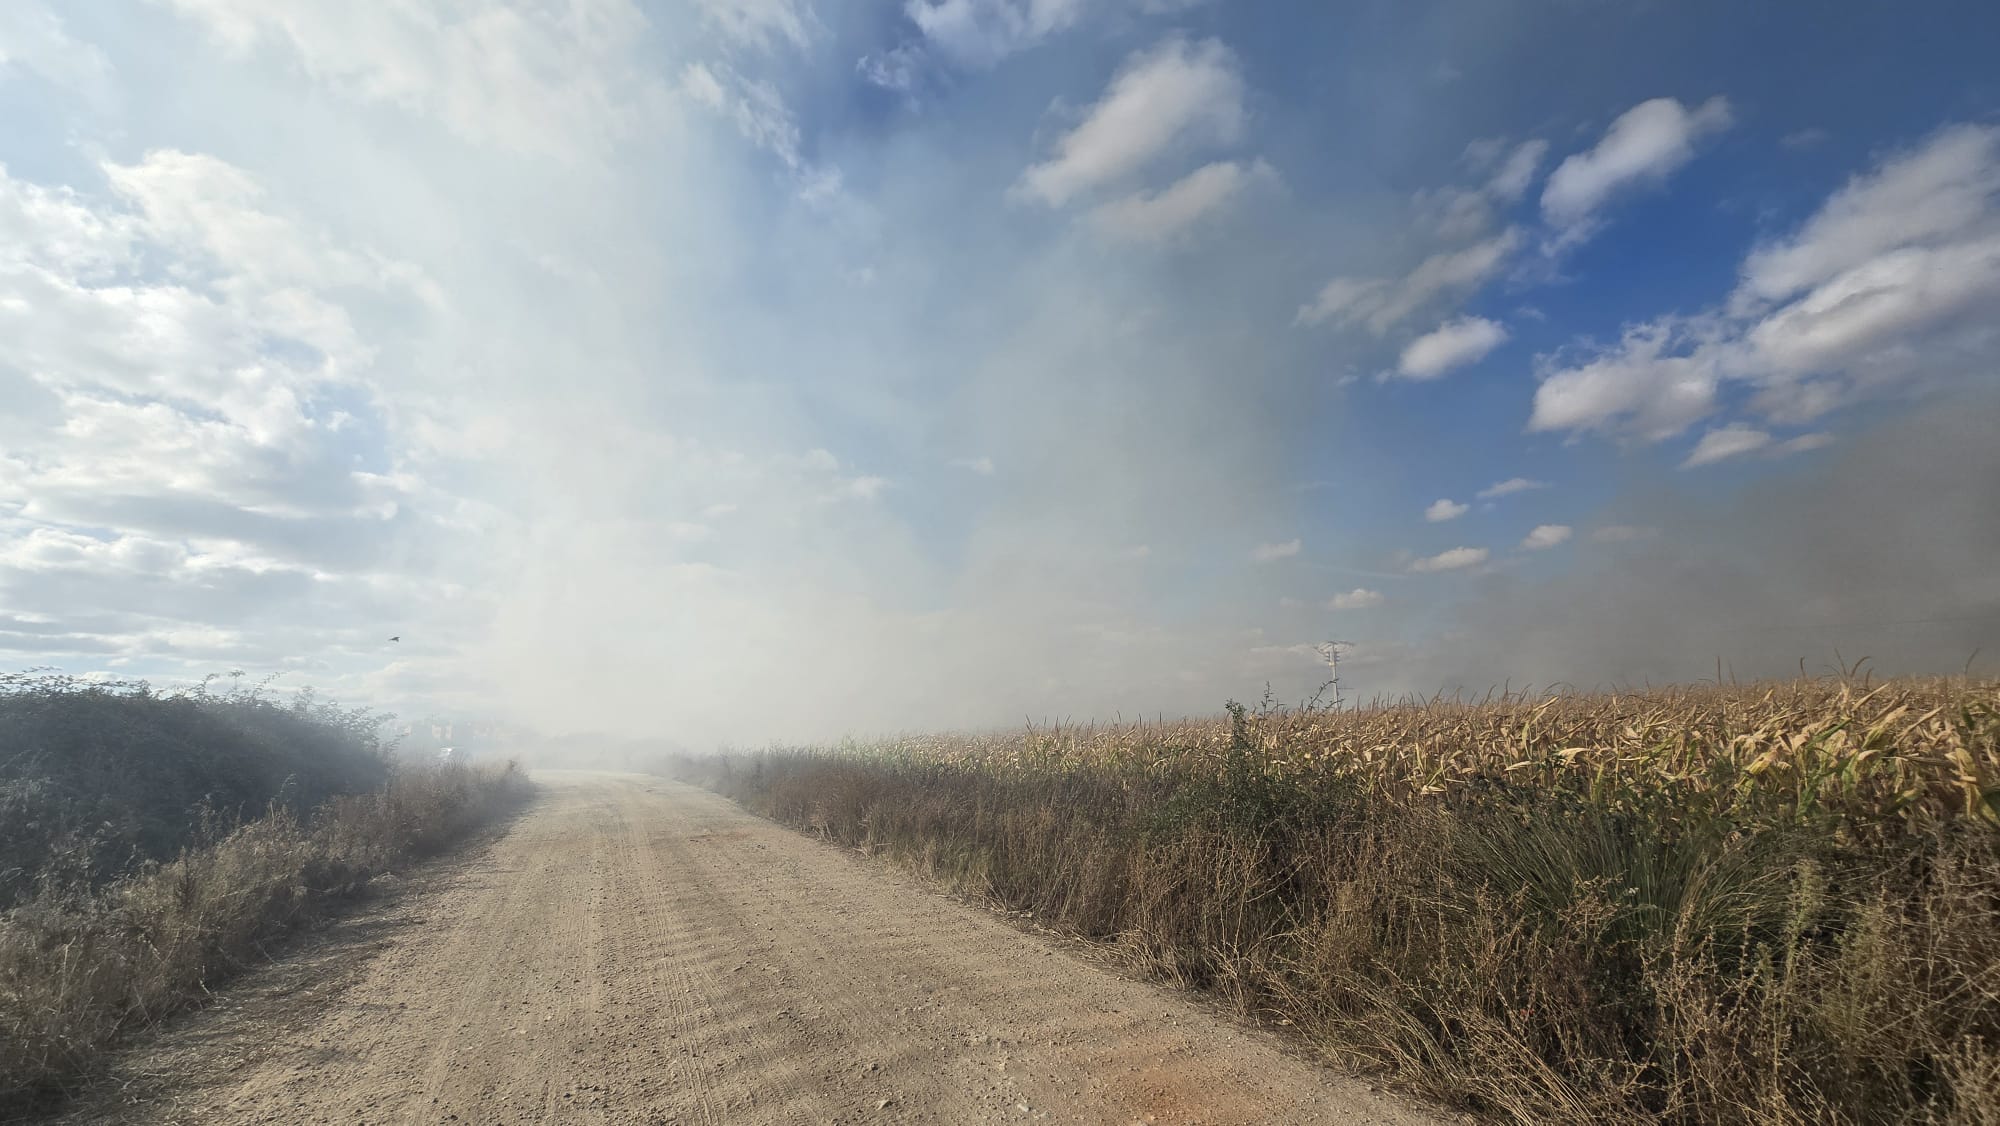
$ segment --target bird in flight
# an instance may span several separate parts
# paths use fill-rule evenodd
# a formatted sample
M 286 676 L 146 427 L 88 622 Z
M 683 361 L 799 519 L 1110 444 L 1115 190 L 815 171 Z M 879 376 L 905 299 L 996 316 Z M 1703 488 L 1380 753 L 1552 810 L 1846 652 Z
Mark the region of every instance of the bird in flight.
M 400 642 L 400 634 L 387 639 L 391 642 Z

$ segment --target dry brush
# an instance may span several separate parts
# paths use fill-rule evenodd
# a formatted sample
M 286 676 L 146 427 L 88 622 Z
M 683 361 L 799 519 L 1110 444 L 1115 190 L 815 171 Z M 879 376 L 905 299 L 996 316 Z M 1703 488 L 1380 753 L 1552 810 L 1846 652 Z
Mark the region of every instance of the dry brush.
M 89 1075 L 118 1035 L 198 1001 L 240 967 L 264 957 L 264 944 L 321 916 L 384 872 L 444 850 L 519 805 L 529 786 L 514 765 L 406 767 L 374 791 L 338 796 L 305 817 L 277 804 L 266 816 L 242 822 L 105 886 L 43 882 L 38 892 L 0 914 L 0 1119 L 58 1097 Z
M 934 737 L 683 759 L 673 768 L 783 822 L 932 873 L 967 892 L 1121 951 L 1137 968 L 1293 1028 L 1314 1048 L 1463 1106 L 1513 1121 L 2000 1123 L 2000 685 L 1961 679 L 1867 683 L 1837 678 L 1612 694 L 1416 701 L 1346 712 L 1242 710 L 1215 720 Z

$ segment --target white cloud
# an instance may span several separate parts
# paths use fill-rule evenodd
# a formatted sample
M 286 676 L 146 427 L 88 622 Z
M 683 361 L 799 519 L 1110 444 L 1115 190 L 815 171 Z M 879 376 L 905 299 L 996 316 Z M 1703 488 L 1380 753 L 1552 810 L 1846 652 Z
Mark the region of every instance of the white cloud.
M 1098 207 L 1093 216 L 1103 229 L 1121 238 L 1154 242 L 1177 234 L 1207 214 L 1223 208 L 1255 181 L 1276 176 L 1269 165 L 1260 160 L 1247 165 L 1234 161 L 1211 163 L 1192 172 L 1169 187 L 1153 193 L 1136 192 Z
M 1378 336 L 1443 295 L 1473 290 L 1495 276 L 1522 241 L 1519 230 L 1510 229 L 1493 238 L 1455 251 L 1439 253 L 1426 259 L 1403 278 L 1392 280 L 1341 277 L 1329 282 L 1313 300 L 1300 309 L 1296 318 L 1300 324 L 1317 324 L 1332 320 L 1345 324 L 1363 323 Z
M 1385 601 L 1384 595 L 1377 591 L 1359 588 L 1353 590 L 1337 594 L 1327 604 L 1329 609 L 1340 611 L 1370 608 L 1382 605 Z
M 372 253 L 351 251 L 264 209 L 261 188 L 241 171 L 215 159 L 159 149 L 134 165 L 105 165 L 102 170 L 116 192 L 137 209 L 87 208 L 73 195 L 14 181 L 0 169 L 0 234 L 9 243 L 0 260 L 13 266 L 0 277 L 0 353 L 48 387 L 163 398 L 255 423 L 260 434 L 271 435 L 296 416 L 313 383 L 350 380 L 373 358 L 352 327 L 346 310 L 327 296 L 334 290 L 373 290 L 406 302 L 414 315 L 440 304 L 435 285 L 414 267 Z M 134 284 L 119 272 L 144 256 L 164 256 L 180 268 L 152 284 Z M 282 360 L 261 353 L 275 340 L 290 345 Z
M 1843 272 L 1757 324 L 1746 337 L 1758 364 L 1780 372 L 1802 376 L 1833 369 L 1852 359 L 1863 357 L 1932 327 L 1948 323 L 2000 300 L 2000 230 L 1956 245 L 1899 247 Z
M 1483 144 L 1492 146 L 1489 152 L 1479 141 L 1468 146 L 1467 162 L 1480 172 L 1490 172 L 1489 179 L 1477 186 L 1419 190 L 1413 198 L 1420 223 L 1442 239 L 1454 241 L 1479 237 L 1493 225 L 1498 210 L 1518 203 L 1532 183 L 1548 147 L 1546 140 L 1532 139 L 1509 149 L 1498 139 Z
M 949 464 L 954 467 L 964 469 L 981 476 L 992 476 L 996 470 L 995 462 L 989 457 L 982 456 L 974 458 L 962 458 L 952 459 Z
M 1410 564 L 1410 570 L 1419 573 L 1437 573 L 1473 567 L 1485 562 L 1490 554 L 1488 549 L 1462 546 L 1444 551 L 1429 557 L 1419 558 Z
M 1698 467 L 1762 449 L 1771 442 L 1771 434 L 1742 423 L 1733 423 L 1726 426 L 1711 429 L 1705 434 L 1682 464 L 1682 468 Z
M 1442 240 L 1455 241 L 1479 237 L 1491 227 L 1495 219 L 1495 207 L 1486 192 L 1475 188 L 1448 187 L 1440 189 L 1419 189 L 1412 198 L 1419 225 L 1428 229 Z
M 1720 353 L 1693 337 L 1685 322 L 1666 321 L 1629 327 L 1620 345 L 1579 366 L 1547 371 L 1536 391 L 1528 428 L 1532 431 L 1567 430 L 1633 433 L 1647 440 L 1660 440 L 1678 433 L 1715 410 L 1717 389 L 1721 380 Z
M 1494 499 L 1522 492 L 1550 487 L 1548 483 L 1517 476 L 1496 483 L 1478 491 L 1477 499 Z
M 811 7 L 802 0 L 694 0 L 704 17 L 721 30 L 729 39 L 748 45 L 767 49 L 780 41 L 799 48 L 807 47 L 818 24 Z
M 1559 545 L 1571 539 L 1573 529 L 1567 525 L 1553 524 L 1544 524 L 1536 527 L 1522 540 L 1521 547 L 1527 550 L 1545 550 Z
M 1727 101 L 1718 95 L 1691 111 L 1673 98 L 1657 98 L 1638 104 L 1616 119 L 1593 149 L 1567 157 L 1549 177 L 1540 201 L 1545 219 L 1574 237 L 1584 232 L 1601 208 L 1615 196 L 1637 186 L 1659 183 L 1693 159 L 1697 140 L 1728 127 L 1733 117 Z
M 111 77 L 111 66 L 99 48 L 76 41 L 67 32 L 59 18 L 38 0 L 11 0 L 0 8 L 0 74 L 10 67 L 23 69 L 59 86 L 63 86 L 100 102 L 106 97 Z
M 1531 139 L 1520 144 L 1513 149 L 1485 186 L 1487 193 L 1496 199 L 1506 203 L 1516 202 L 1525 195 L 1549 148 L 1548 142 L 1540 139 Z
M 856 62 L 856 71 L 868 83 L 892 91 L 907 94 L 915 90 L 925 67 L 926 57 L 920 46 L 913 44 L 902 44 L 884 51 L 864 55 Z
M 1425 519 L 1430 522 L 1444 522 L 1458 518 L 1470 510 L 1470 505 L 1455 502 L 1447 498 L 1441 498 L 1427 507 L 1424 513 Z
M 984 68 L 1074 24 L 1086 8 L 1085 0 L 908 0 L 905 10 L 927 41 L 944 56 L 961 66 Z
M 1300 554 L 1302 547 L 1301 540 L 1295 539 L 1280 543 L 1266 543 L 1258 545 L 1252 552 L 1252 559 L 1258 562 L 1267 562 L 1294 557 Z
M 1402 377 L 1418 381 L 1434 379 L 1456 368 L 1478 362 L 1507 340 L 1509 334 L 1503 325 L 1489 319 L 1467 316 L 1446 322 L 1431 332 L 1412 341 L 1401 353 L 1396 371 Z
M 2000 127 L 1960 126 L 1943 130 L 1913 150 L 1894 155 L 1840 189 L 1792 236 L 1760 246 L 1745 259 L 1741 282 L 1725 307 L 1688 318 L 1667 317 L 1629 329 L 1621 342 L 1572 367 L 1546 363 L 1529 429 L 1622 433 L 1654 442 L 1675 435 L 1714 412 L 1721 384 L 1740 381 L 1755 389 L 1749 407 L 1770 424 L 1801 425 L 1847 403 L 1974 375 L 1993 343 L 1992 319 L 2000 301 Z M 1725 428 L 1699 465 L 1748 440 L 1746 433 Z
M 177 12 L 206 26 L 217 43 L 242 56 L 268 45 L 289 53 L 312 77 L 360 101 L 389 104 L 438 121 L 468 140 L 527 154 L 600 157 L 613 144 L 654 120 L 666 106 L 665 89 L 640 63 L 634 51 L 649 24 L 631 0 L 501 0 L 479 4 L 411 5 L 343 0 L 294 0 L 280 5 L 258 0 L 166 0 Z
M 1958 126 L 1941 132 L 1920 149 L 1897 158 L 1871 174 L 1855 177 L 1829 199 L 1793 237 L 1757 249 L 1744 261 L 1737 305 L 1785 300 L 1832 281 L 1882 257 L 1910 247 L 1953 242 L 1968 229 L 1985 225 L 2000 187 L 2000 130 L 1985 126 Z
M 802 132 L 778 89 L 768 81 L 748 79 L 725 63 L 692 63 L 682 69 L 678 90 L 690 100 L 728 120 L 747 141 L 777 157 L 793 175 L 799 197 L 809 204 L 820 204 L 841 191 L 841 177 L 837 168 L 816 165 L 802 155 Z
M 446 526 L 462 503 L 396 465 L 365 466 L 353 455 L 352 429 L 393 432 L 397 421 L 369 390 L 380 348 L 357 333 L 353 309 L 375 303 L 392 307 L 411 325 L 445 313 L 433 282 L 413 266 L 333 239 L 319 229 L 278 212 L 258 179 L 220 160 L 160 149 L 134 164 L 101 167 L 112 191 L 96 201 L 0 175 L 0 384 L 8 396 L 3 429 L 9 456 L 0 460 L 0 534 L 0 606 L 63 606 L 62 629 L 32 643 L 44 656 L 75 653 L 284 666 L 339 655 L 357 622 L 375 623 L 407 609 L 416 586 L 374 571 L 398 551 L 445 557 Z M 287 605 L 283 623 L 260 622 L 270 606 Z M 458 611 L 440 604 L 437 621 Z
M 1235 142 L 1244 127 L 1244 85 L 1234 55 L 1218 41 L 1172 38 L 1130 57 L 1082 121 L 1055 144 L 1055 156 L 1026 170 L 1015 192 L 1053 207 L 1131 175 L 1176 147 Z
M 1821 448 L 1833 442 L 1831 435 L 1824 433 L 1809 433 L 1778 442 L 1767 431 L 1739 422 L 1708 430 L 1680 466 L 1685 469 L 1697 467 L 1752 453 L 1762 453 L 1770 457 L 1782 457 Z

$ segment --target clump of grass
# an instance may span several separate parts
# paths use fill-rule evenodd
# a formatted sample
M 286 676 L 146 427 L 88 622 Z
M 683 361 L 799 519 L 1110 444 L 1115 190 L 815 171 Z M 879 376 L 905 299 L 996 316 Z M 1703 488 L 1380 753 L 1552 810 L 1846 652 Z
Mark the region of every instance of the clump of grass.
M 937 874 L 966 891 L 1119 950 L 1139 969 L 1292 1026 L 1329 1057 L 1391 1073 L 1411 1087 L 1497 1118 L 1524 1121 L 1995 1123 L 2000 1086 L 2000 685 L 1959 679 L 1871 683 L 1838 678 L 1616 694 L 1411 701 L 1347 712 L 1232 709 L 1218 720 L 956 736 L 681 760 L 675 769 L 779 820 Z

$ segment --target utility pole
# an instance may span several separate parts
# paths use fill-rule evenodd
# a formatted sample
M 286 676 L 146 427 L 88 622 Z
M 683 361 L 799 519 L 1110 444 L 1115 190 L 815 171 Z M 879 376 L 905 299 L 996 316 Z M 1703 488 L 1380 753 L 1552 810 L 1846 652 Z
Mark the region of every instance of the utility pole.
M 1317 649 L 1328 664 L 1333 695 L 1333 701 L 1336 711 L 1342 707 L 1340 684 L 1338 670 L 1341 647 L 1345 646 L 1352 647 L 1353 642 L 1342 640 L 1334 640 L 1322 644 Z

